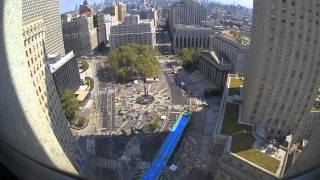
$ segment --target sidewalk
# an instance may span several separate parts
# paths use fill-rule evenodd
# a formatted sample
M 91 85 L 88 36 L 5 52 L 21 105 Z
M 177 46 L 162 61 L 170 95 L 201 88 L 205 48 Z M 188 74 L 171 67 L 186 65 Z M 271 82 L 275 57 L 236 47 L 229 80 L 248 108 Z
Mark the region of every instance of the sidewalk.
M 76 134 L 81 136 L 86 135 L 95 134 L 99 128 L 98 126 L 97 128 L 97 120 L 99 115 L 98 106 L 98 98 L 96 101 L 95 97 L 90 96 L 90 98 L 85 106 L 83 111 L 89 111 L 89 116 L 87 117 L 89 122 L 88 121 L 88 125 L 83 129 L 79 130 L 73 130 Z M 85 77 L 89 77 L 93 78 L 94 82 L 94 87 L 92 91 L 91 90 L 91 94 L 96 94 L 97 96 L 98 97 L 99 93 L 99 83 L 97 77 L 95 76 L 96 68 L 94 63 L 88 61 L 89 67 L 86 71 L 82 73 Z

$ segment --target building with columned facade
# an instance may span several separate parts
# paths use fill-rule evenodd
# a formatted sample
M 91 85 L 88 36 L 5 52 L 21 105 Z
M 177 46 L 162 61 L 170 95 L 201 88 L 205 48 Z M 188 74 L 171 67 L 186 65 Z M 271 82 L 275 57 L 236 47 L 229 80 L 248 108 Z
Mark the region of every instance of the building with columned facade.
M 212 28 L 208 28 L 197 25 L 192 25 L 176 24 L 173 28 L 173 44 L 174 52 L 178 52 L 178 49 L 185 48 L 194 48 L 205 49 L 209 49 L 209 36 L 214 35 L 220 33 Z
M 214 35 L 209 37 L 209 49 L 213 50 L 217 52 L 221 52 L 223 53 L 229 58 L 233 65 L 233 73 L 238 73 L 242 74 L 244 73 L 246 64 L 247 56 L 249 48 L 249 44 L 247 44 L 238 39 L 237 39 L 230 35 L 225 33 L 222 33 L 224 34 Z
M 199 65 L 199 71 L 205 75 L 209 80 L 213 81 L 217 89 L 223 89 L 225 86 L 228 75 L 232 68 L 232 65 L 230 61 L 223 53 L 219 53 L 212 51 L 205 50 L 200 52 Z

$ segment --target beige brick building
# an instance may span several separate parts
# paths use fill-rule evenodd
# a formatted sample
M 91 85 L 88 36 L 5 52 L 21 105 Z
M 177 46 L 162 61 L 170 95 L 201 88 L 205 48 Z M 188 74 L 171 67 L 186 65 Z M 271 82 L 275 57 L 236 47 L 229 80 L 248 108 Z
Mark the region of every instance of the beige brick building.
M 65 52 L 62 33 L 60 15 L 60 5 L 59 0 L 22 0 L 22 16 L 24 21 L 35 18 L 40 17 L 42 17 L 44 22 L 46 43 L 46 49 L 47 53 L 54 54 L 60 54 L 63 56 Z
M 33 101 L 34 105 L 31 107 L 40 111 L 38 115 L 42 122 L 38 124 L 34 124 L 35 133 L 39 133 L 38 136 L 42 141 L 41 143 L 44 149 L 47 149 L 48 155 L 55 159 L 55 158 L 60 161 L 55 161 L 56 165 L 60 168 L 68 170 L 74 173 L 78 173 L 81 165 L 80 162 L 80 153 L 77 142 L 73 138 L 68 126 L 67 125 L 67 120 L 65 116 L 61 105 L 59 99 L 49 67 L 48 63 L 46 62 L 44 24 L 41 18 L 35 18 L 24 22 L 23 25 L 24 43 L 26 60 L 26 64 L 29 70 L 29 73 L 25 74 L 25 78 L 32 82 L 35 95 Z

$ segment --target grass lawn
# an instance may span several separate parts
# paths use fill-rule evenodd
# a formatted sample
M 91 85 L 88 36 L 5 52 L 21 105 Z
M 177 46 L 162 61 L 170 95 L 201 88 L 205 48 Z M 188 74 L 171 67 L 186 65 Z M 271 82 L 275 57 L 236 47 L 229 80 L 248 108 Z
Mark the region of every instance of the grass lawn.
M 239 106 L 240 105 L 236 104 L 227 103 L 222 127 L 221 132 L 222 134 L 231 135 L 244 129 L 248 131 L 251 131 L 251 127 L 246 125 L 238 124 L 239 107 Z
M 251 148 L 237 153 L 236 154 L 242 157 L 267 170 L 273 173 L 276 173 L 280 163 L 280 161 L 269 156 L 261 152 L 255 148 Z
M 238 153 L 242 151 L 248 150 L 248 149 L 252 148 L 253 143 L 254 145 L 255 140 L 254 136 L 251 134 L 238 134 L 240 135 L 236 135 L 232 136 L 232 140 L 231 151 L 234 153 Z
M 89 68 L 89 64 L 84 60 L 80 60 L 78 61 L 79 67 L 80 68 L 82 72 L 84 72 Z
M 243 80 L 239 78 L 240 79 L 235 78 L 231 78 L 230 81 L 230 83 L 229 88 L 233 89 L 234 88 L 240 88 L 243 84 Z
M 85 84 L 89 86 L 90 87 L 89 91 L 91 91 L 94 87 L 94 83 L 93 79 L 89 77 L 85 77 Z
M 277 173 L 276 172 L 280 163 L 280 161 L 269 156 L 261 152 L 255 148 L 251 148 L 255 140 L 254 136 L 251 134 L 241 134 L 239 135 L 233 135 L 232 140 L 231 151 L 242 157 L 247 160 L 273 173 Z

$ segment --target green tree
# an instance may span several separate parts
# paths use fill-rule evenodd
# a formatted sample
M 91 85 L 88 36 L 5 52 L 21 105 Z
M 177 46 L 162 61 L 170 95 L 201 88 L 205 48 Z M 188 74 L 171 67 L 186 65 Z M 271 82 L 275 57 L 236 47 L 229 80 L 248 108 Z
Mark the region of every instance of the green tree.
M 70 123 L 70 124 L 74 124 L 75 120 L 76 114 L 79 110 L 80 104 L 73 92 L 72 90 L 68 89 L 67 88 L 64 93 L 60 100 L 66 116 L 68 119 Z
M 92 78 L 90 77 L 85 77 L 85 83 L 88 87 L 89 85 L 89 89 L 91 92 L 94 87 L 94 82 Z
M 154 131 L 161 128 L 161 123 L 159 118 L 157 118 L 159 117 L 155 118 L 152 122 L 148 124 L 148 128 L 150 131 Z
M 132 80 L 137 77 L 145 78 L 148 77 L 154 77 L 158 75 L 159 66 L 154 53 L 152 49 L 148 46 L 144 45 L 133 44 L 124 45 L 119 47 L 118 49 L 114 49 L 108 56 L 108 60 L 107 64 L 112 71 L 117 77 L 119 81 L 128 81 Z
M 198 49 L 194 48 L 182 48 L 179 52 L 180 61 L 179 64 L 180 65 L 184 66 L 184 68 L 189 69 L 196 69 L 196 68 L 198 64 L 198 58 L 200 55 L 200 53 Z
M 86 117 L 79 117 L 77 121 L 76 120 L 76 125 L 81 126 L 79 127 L 83 127 L 86 123 L 87 121 L 88 120 L 84 118 Z
M 179 51 L 179 55 L 183 63 L 184 64 L 191 63 L 193 58 L 193 55 L 191 50 L 192 49 L 184 48 Z

